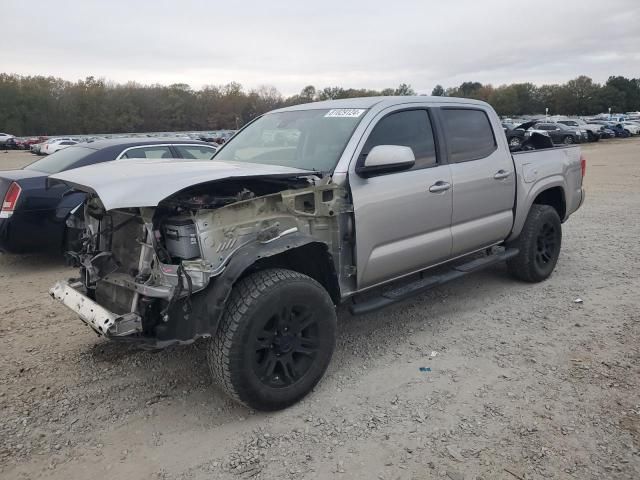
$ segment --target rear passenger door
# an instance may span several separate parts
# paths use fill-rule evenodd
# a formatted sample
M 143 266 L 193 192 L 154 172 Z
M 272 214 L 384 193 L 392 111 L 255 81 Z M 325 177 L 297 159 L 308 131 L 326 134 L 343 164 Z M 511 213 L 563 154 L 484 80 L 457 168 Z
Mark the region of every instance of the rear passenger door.
M 452 107 L 443 107 L 438 111 L 445 136 L 453 184 L 452 241 L 452 256 L 457 256 L 477 250 L 504 240 L 511 230 L 513 222 L 513 209 L 515 198 L 515 172 L 512 158 L 505 148 L 498 148 L 497 135 L 488 116 L 484 110 L 476 108 Z
M 349 181 L 353 202 L 356 227 L 356 247 L 358 288 L 364 288 L 420 270 L 448 259 L 451 251 L 451 236 L 450 227 L 452 207 L 451 173 L 448 165 L 442 162 L 429 110 L 425 108 L 408 108 L 392 108 L 380 113 L 366 130 L 355 160 L 350 164 Z M 417 161 L 411 170 L 385 173 L 365 178 L 356 173 L 356 168 L 363 164 L 368 152 L 377 145 L 392 145 L 409 146 L 413 151 Z

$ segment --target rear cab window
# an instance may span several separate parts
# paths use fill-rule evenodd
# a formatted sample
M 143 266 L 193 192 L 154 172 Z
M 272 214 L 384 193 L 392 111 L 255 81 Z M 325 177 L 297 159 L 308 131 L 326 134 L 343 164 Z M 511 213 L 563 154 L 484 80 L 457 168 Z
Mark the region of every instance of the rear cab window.
M 497 149 L 496 139 L 489 119 L 485 111 L 479 109 L 467 108 L 445 107 L 440 110 L 450 161 L 456 163 L 476 160 L 487 157 Z

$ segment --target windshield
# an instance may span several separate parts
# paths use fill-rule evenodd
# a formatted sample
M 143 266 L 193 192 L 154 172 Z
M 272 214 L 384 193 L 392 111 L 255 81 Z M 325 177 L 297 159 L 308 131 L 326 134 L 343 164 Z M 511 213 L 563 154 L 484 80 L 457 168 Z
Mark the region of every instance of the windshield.
M 329 172 L 334 169 L 347 143 L 356 127 L 364 115 L 366 109 L 312 109 L 314 110 L 291 111 L 268 114 L 258 119 L 233 137 L 213 158 L 217 160 L 277 165 L 324 172 Z
M 95 150 L 89 148 L 78 146 L 73 146 L 60 150 L 24 167 L 25 169 L 52 174 L 59 173 L 72 167 L 77 161 L 81 160 L 90 154 L 95 152 Z

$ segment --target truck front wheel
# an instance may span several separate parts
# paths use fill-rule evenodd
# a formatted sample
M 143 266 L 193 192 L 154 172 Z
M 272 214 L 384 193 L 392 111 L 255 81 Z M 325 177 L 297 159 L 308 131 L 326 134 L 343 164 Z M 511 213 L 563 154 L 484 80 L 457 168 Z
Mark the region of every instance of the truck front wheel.
M 507 262 L 509 272 L 518 279 L 528 282 L 540 282 L 549 277 L 555 268 L 560 252 L 562 236 L 560 219 L 556 210 L 552 206 L 534 204 L 531 208 L 519 237 L 508 246 L 519 249 L 519 254 Z
M 283 409 L 297 402 L 310 392 L 322 377 L 330 361 L 334 349 L 336 333 L 336 312 L 330 296 L 320 284 L 308 276 L 287 269 L 266 269 L 246 276 L 236 284 L 227 302 L 218 332 L 209 343 L 207 355 L 210 369 L 215 381 L 234 399 L 253 409 L 267 411 Z

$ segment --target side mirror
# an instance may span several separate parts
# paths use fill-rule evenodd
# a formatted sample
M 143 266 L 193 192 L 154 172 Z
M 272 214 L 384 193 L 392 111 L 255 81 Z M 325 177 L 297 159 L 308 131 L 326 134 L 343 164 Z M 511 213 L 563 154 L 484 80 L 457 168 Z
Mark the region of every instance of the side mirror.
M 356 168 L 356 173 L 365 178 L 379 174 L 395 172 L 409 169 L 415 165 L 415 157 L 413 151 L 410 147 L 394 145 L 379 145 L 372 148 L 365 158 L 364 163 Z

